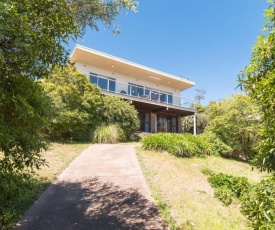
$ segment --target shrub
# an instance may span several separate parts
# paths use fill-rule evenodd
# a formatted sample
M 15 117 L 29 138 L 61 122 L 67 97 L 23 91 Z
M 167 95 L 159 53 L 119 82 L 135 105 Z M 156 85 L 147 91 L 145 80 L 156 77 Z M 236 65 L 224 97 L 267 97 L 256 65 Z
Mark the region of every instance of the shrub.
M 204 145 L 208 152 L 209 150 L 209 155 L 220 156 L 224 156 L 229 154 L 233 151 L 231 147 L 225 144 L 221 139 L 217 137 L 217 135 L 213 133 L 208 131 L 209 132 L 205 132 L 202 134 L 197 136 L 204 144 Z
M 24 187 L 24 175 L 14 172 L 5 172 L 5 173 L 0 171 L 0 181 L 1 179 L 0 188 L 0 229 L 10 229 L 15 221 L 18 217 L 18 213 L 17 215 L 15 208 L 14 210 L 14 201 L 20 201 L 21 199 L 24 195 L 26 191 Z
M 138 130 L 140 123 L 137 110 L 131 105 L 129 101 L 124 101 L 124 100 L 117 97 L 112 96 L 102 95 L 102 101 L 103 103 L 100 109 L 100 118 L 102 123 L 109 124 L 117 124 L 122 129 L 125 136 L 122 140 L 126 140 L 130 139 L 131 134 Z
M 242 198 L 241 210 L 243 214 L 247 217 L 249 221 L 249 225 L 254 229 L 261 229 L 266 230 L 271 229 L 275 229 L 275 177 L 270 177 L 268 178 L 262 179 L 260 183 L 253 187 L 253 189 Z
M 216 155 L 220 151 L 230 151 L 230 148 L 217 138 L 213 135 L 209 134 L 205 135 L 206 134 L 195 136 L 188 133 L 181 134 L 167 133 L 160 133 L 149 136 L 142 138 L 142 144 L 145 149 L 150 150 L 163 151 L 167 151 L 172 154 L 179 157 L 192 157 L 196 156 L 199 157 L 203 157 L 207 155 Z M 219 142 L 223 147 L 217 147 Z
M 51 75 L 51 78 L 45 80 L 43 83 L 45 90 L 52 99 L 54 106 L 54 117 L 50 123 L 50 127 L 47 132 L 49 138 L 56 141 L 64 140 L 85 141 L 90 139 L 89 135 L 93 127 L 97 126 L 100 122 L 99 110 L 102 106 L 102 102 L 99 88 L 90 83 L 88 77 L 78 72 L 73 66 L 69 66 L 62 68 L 57 66 Z
M 92 142 L 97 143 L 115 143 L 119 142 L 120 138 L 120 134 L 121 136 L 123 132 L 122 131 L 119 127 L 118 125 L 114 124 L 106 125 L 104 124 L 98 127 L 97 127 L 93 134 Z
M 244 195 L 249 191 L 251 190 L 252 186 L 248 181 L 248 179 L 244 177 L 240 177 L 229 175 L 222 173 L 216 173 L 211 170 L 204 169 L 201 171 L 205 174 L 209 175 L 208 181 L 214 189 L 215 191 L 215 196 L 219 199 L 227 206 L 232 203 L 232 199 L 233 197 L 240 198 Z

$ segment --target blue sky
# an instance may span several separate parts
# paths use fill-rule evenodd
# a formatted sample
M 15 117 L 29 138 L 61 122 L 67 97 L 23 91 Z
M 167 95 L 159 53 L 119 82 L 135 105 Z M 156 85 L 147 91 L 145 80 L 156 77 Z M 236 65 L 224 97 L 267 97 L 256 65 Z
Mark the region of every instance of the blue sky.
M 77 43 L 136 63 L 179 76 L 185 76 L 196 83 L 196 86 L 183 92 L 184 97 L 194 99 L 196 93 L 195 89 L 205 89 L 207 92 L 202 104 L 206 105 L 210 101 L 222 99 L 240 91 L 235 89 L 237 85 L 237 76 L 242 68 L 249 63 L 252 47 L 261 31 L 264 22 L 263 17 L 264 10 L 269 6 L 265 0 L 199 0 L 195 1 L 185 0 L 160 1 L 154 0 L 140 0 L 137 13 L 130 12 L 125 16 L 119 16 L 115 24 L 119 24 L 121 33 L 115 36 L 112 32 L 101 27 L 99 31 L 88 30 L 82 40 L 78 40 Z M 69 49 L 73 49 L 75 42 L 71 41 Z

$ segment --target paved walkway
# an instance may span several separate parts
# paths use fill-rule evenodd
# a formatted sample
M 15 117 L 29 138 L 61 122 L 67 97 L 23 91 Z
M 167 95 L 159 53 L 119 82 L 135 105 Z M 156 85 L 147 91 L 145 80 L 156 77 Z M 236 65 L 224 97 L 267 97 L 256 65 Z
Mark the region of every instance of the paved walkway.
M 159 213 L 142 174 L 135 154 L 134 145 L 115 145 L 104 144 L 100 145 L 93 145 L 80 154 L 58 178 L 40 197 L 30 209 L 25 214 L 17 225 L 16 229 L 25 230 L 40 230 L 81 229 L 98 230 L 109 229 L 113 230 L 120 229 L 167 229 Z

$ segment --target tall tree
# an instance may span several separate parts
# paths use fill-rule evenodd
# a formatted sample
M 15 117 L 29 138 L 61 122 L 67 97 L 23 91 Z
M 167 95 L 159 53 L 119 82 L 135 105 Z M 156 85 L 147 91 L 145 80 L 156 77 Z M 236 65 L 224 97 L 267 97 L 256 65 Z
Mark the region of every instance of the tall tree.
M 251 97 L 258 105 L 263 115 L 261 120 L 263 127 L 260 133 L 262 137 L 262 140 L 257 149 L 258 153 L 255 159 L 255 162 L 261 170 L 265 170 L 275 172 L 275 105 L 274 101 L 275 95 L 275 0 L 269 0 L 270 6 L 265 12 L 265 18 L 266 22 L 264 26 L 264 33 L 257 38 L 257 41 L 253 48 L 251 57 L 250 64 L 244 68 L 239 77 L 240 86 L 244 88 Z
M 205 130 L 210 131 L 216 134 L 222 141 L 233 149 L 233 151 L 230 156 L 232 157 L 244 159 L 248 160 L 252 158 L 255 154 L 254 147 L 258 144 L 258 140 L 257 131 L 259 128 L 259 121 L 260 117 L 258 107 L 252 102 L 248 96 L 240 94 L 236 94 L 218 102 L 213 102 L 208 105 L 205 112 L 208 116 L 208 124 Z
M 60 0 L 56 1 L 44 0 L 0 0 L 0 111 L 0 152 L 4 152 L 4 158 L 0 158 L 0 170 L 5 170 L 5 167 L 21 170 L 26 166 L 28 167 L 39 166 L 41 162 L 39 152 L 47 147 L 46 142 L 42 139 L 41 131 L 47 123 L 47 114 L 42 106 L 47 105 L 44 101 L 43 91 L 39 85 L 35 80 L 49 77 L 51 70 L 57 65 L 63 65 L 67 64 L 68 58 L 68 54 L 63 45 L 68 43 L 70 37 L 76 38 L 80 36 L 84 33 L 87 26 L 97 29 L 97 24 L 101 21 L 108 26 L 112 28 L 112 21 L 119 13 L 124 8 L 133 10 L 137 4 L 128 0 L 113 0 L 109 1 L 101 0 Z M 41 104 L 37 103 L 41 100 Z

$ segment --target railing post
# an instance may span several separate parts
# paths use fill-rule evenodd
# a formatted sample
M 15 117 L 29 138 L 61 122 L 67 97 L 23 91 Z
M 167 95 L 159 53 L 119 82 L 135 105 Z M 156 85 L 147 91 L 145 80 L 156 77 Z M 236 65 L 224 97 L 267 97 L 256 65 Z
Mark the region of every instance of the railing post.
M 195 112 L 193 117 L 194 117 L 193 131 L 193 135 L 196 135 L 197 134 L 196 125 L 196 114 Z

